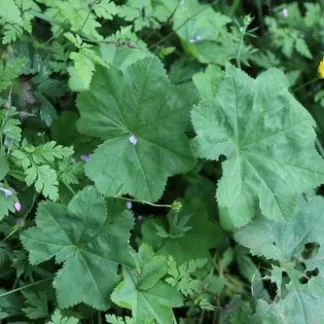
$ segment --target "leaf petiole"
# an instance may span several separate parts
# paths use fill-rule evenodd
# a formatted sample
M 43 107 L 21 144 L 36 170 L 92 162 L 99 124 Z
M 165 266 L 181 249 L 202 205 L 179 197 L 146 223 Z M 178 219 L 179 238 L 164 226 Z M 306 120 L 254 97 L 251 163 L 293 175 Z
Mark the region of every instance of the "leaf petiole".
M 135 202 L 137 203 L 149 205 L 155 207 L 166 208 L 170 208 L 174 207 L 172 205 L 164 204 L 157 204 L 142 200 L 138 200 L 124 197 L 120 196 L 114 196 L 110 197 L 106 197 L 108 198 L 112 198 L 119 199 L 127 201 Z
M 47 279 L 43 279 L 21 287 L 8 291 L 4 293 L 0 294 L 0 298 L 2 298 L 4 297 L 12 294 L 26 289 L 37 285 L 53 279 L 54 278 L 45 278 Z

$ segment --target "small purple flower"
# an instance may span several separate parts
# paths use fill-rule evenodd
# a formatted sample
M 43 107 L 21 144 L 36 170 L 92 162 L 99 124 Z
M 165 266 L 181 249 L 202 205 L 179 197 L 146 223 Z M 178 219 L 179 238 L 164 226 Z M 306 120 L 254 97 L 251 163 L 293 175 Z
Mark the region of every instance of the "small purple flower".
M 133 145 L 135 146 L 137 143 L 137 137 L 135 135 L 131 135 L 129 138 L 129 142 Z
M 131 201 L 127 201 L 126 203 L 126 207 L 129 209 L 133 208 L 132 207 L 132 202 Z
M 281 12 L 284 17 L 288 17 L 289 13 L 288 15 L 288 11 L 286 8 L 281 11 Z
M 4 192 L 6 198 L 11 196 L 13 193 L 12 191 L 8 189 L 0 188 L 1 191 Z
M 14 205 L 15 210 L 19 212 L 21 209 L 21 205 L 19 201 L 17 201 Z
M 87 162 L 89 161 L 90 157 L 90 155 L 81 155 L 80 158 L 82 161 Z

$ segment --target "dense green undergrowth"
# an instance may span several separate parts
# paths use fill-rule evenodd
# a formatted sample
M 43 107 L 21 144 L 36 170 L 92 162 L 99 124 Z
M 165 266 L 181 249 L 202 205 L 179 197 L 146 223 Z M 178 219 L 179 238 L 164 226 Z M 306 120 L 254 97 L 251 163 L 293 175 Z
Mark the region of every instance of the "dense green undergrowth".
M 0 319 L 2 323 L 32 323 L 189 324 L 193 323 L 248 324 L 284 323 L 295 324 L 324 323 L 324 202 L 322 185 L 324 181 L 324 60 L 324 3 L 320 1 L 221 0 L 211 1 L 185 0 L 0 0 Z

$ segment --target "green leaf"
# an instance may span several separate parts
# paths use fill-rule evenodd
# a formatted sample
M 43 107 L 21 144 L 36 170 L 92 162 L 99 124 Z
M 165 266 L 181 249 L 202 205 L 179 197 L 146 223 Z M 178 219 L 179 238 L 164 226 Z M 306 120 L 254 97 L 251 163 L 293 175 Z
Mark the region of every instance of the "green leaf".
M 102 18 L 106 19 L 104 20 L 109 20 L 113 19 L 113 16 L 117 14 L 119 11 L 119 10 L 115 3 L 109 0 L 102 0 L 99 2 L 94 2 L 94 3 L 92 7 L 97 17 Z
M 316 242 L 324 247 L 324 240 L 321 234 L 324 227 L 324 222 L 319 211 L 324 210 L 324 199 L 321 197 L 313 197 L 307 202 L 302 197 L 298 202 L 296 209 L 296 214 L 283 224 L 274 222 L 263 218 L 257 218 L 250 224 L 236 232 L 235 239 L 241 244 L 249 248 L 252 254 L 257 255 L 262 255 L 269 259 L 281 261 L 289 261 L 296 257 L 300 260 L 300 254 L 303 252 L 305 243 L 312 243 Z M 324 249 L 320 248 L 316 256 L 307 260 L 302 261 L 313 268 L 317 267 L 324 270 L 324 266 L 320 264 L 320 260 L 324 257 Z
M 76 318 L 72 317 L 63 317 L 60 311 L 56 309 L 51 318 L 51 321 L 50 321 L 45 324 L 78 324 L 79 322 L 80 321 Z
M 78 125 L 80 132 L 106 140 L 94 153 L 85 167 L 86 174 L 93 181 L 100 192 L 108 196 L 113 196 L 127 193 L 141 200 L 156 201 L 161 197 L 166 181 L 169 176 L 189 170 L 194 165 L 194 159 L 189 148 L 188 141 L 184 134 L 190 104 L 186 100 L 185 93 L 170 85 L 162 65 L 156 58 L 147 58 L 136 62 L 123 72 L 115 68 L 107 69 L 99 66 L 94 76 L 89 91 L 78 94 L 77 105 L 81 115 Z M 130 136 L 135 136 L 137 140 L 136 146 L 130 143 Z
M 127 316 L 124 318 L 118 317 L 115 315 L 111 315 L 109 314 L 105 316 L 106 322 L 109 324 L 134 324 L 133 319 Z
M 200 4 L 198 0 L 184 0 L 178 7 L 174 14 L 173 23 L 173 31 L 178 35 L 185 50 L 198 59 L 201 63 L 214 63 L 224 65 L 232 58 L 236 57 L 239 46 L 240 36 L 236 36 L 233 29 L 231 33 L 227 32 L 227 25 L 231 22 L 230 18 L 216 11 L 208 4 Z M 244 56 L 246 46 L 242 43 L 241 48 L 241 57 Z M 211 50 L 211 48 L 217 48 L 217 50 Z
M 182 233 L 176 233 L 179 235 L 171 235 L 165 238 L 158 235 L 156 225 L 163 227 L 168 234 L 173 234 L 169 232 L 174 217 L 174 213 L 170 213 L 168 216 L 168 226 L 164 226 L 166 225 L 158 219 L 153 219 L 145 221 L 142 226 L 142 230 L 143 240 L 158 250 L 158 255 L 172 255 L 176 260 L 178 264 L 180 264 L 193 259 L 204 258 L 208 258 L 210 255 L 209 249 L 216 247 L 222 239 L 223 234 L 218 224 L 209 220 L 208 214 L 204 204 L 197 200 L 193 200 L 189 204 L 185 204 L 179 214 L 180 221 L 182 221 L 189 215 L 191 215 L 190 219 L 185 225 L 191 229 Z
M 12 193 L 10 196 L 6 197 L 5 193 L 2 191 L 0 191 L 0 221 L 6 216 L 8 216 L 10 211 L 13 212 L 15 211 L 14 206 L 15 202 L 17 201 L 17 197 L 15 192 L 14 189 L 4 186 L 1 182 L 0 184 L 0 188 L 2 188 L 6 190 L 10 190 Z
M 206 4 L 202 5 L 196 0 L 187 0 L 177 8 L 174 16 L 174 20 L 173 29 L 178 35 L 182 39 L 188 41 L 197 39 L 197 44 L 201 40 L 202 42 L 206 41 L 210 41 L 217 40 L 220 32 L 231 20 L 231 19 L 219 13 L 214 11 L 212 7 Z
M 218 89 L 224 78 L 225 74 L 220 68 L 214 65 L 209 65 L 206 69 L 206 71 L 204 72 L 197 73 L 197 74 L 193 76 L 193 81 L 199 92 L 201 99 L 211 99 L 215 97 L 217 93 Z
M 37 319 L 46 317 L 48 314 L 48 303 L 47 296 L 45 293 L 39 292 L 39 293 L 31 291 L 22 291 L 22 293 L 26 299 L 25 303 L 30 306 L 22 308 L 23 311 L 29 319 Z
M 4 319 L 11 316 L 22 316 L 23 314 L 22 310 L 20 309 L 24 306 L 23 301 L 23 299 L 21 295 L 22 294 L 9 294 L 0 298 L 0 320 Z M 1 295 L 9 292 L 11 291 L 5 291 L 7 290 L 1 288 L 0 291 Z
M 23 21 L 21 15 L 20 11 L 14 0 L 0 0 L 0 17 L 3 18 L 5 22 L 21 25 Z
M 41 102 L 40 115 L 41 119 L 48 127 L 52 125 L 53 120 L 57 119 L 57 113 L 54 106 L 53 105 L 46 97 L 40 94 L 38 94 L 37 97 L 40 101 Z
M 129 66 L 137 61 L 153 55 L 147 49 L 143 49 L 135 48 L 137 49 L 122 46 L 118 47 L 114 44 L 103 44 L 105 45 L 100 45 L 99 50 L 100 48 L 100 54 L 102 58 L 108 65 L 112 65 L 123 71 L 125 71 Z
M 24 144 L 20 150 L 13 150 L 12 155 L 16 164 L 22 167 L 26 175 L 25 180 L 27 185 L 30 186 L 34 183 L 36 191 L 40 193 L 54 201 L 58 199 L 58 185 L 57 174 L 52 165 L 57 160 L 62 160 L 71 156 L 73 153 L 72 147 L 64 147 L 61 145 L 57 145 L 56 141 L 49 141 L 42 145 L 36 146 Z
M 145 266 L 144 265 L 143 270 L 141 276 L 142 276 L 141 280 L 138 285 L 137 288 L 141 290 L 147 290 L 151 288 L 167 273 L 167 269 L 166 260 L 164 257 L 154 257 L 153 259 L 149 260 Z
M 317 323 L 320 319 L 324 318 L 324 268 L 323 264 L 324 254 L 324 240 L 322 235 L 324 228 L 324 221 L 321 213 L 324 209 L 324 199 L 321 197 L 313 197 L 306 201 L 303 197 L 298 202 L 295 216 L 289 220 L 285 224 L 275 223 L 263 218 L 255 219 L 252 223 L 241 229 L 235 235 L 235 239 L 241 244 L 249 248 L 252 254 L 266 257 L 268 259 L 279 261 L 281 270 L 274 266 L 270 279 L 277 284 L 278 294 L 280 298 L 278 302 L 267 306 L 272 309 L 268 316 L 272 315 L 268 319 L 273 318 L 286 320 L 290 323 Z M 288 274 L 289 281 L 285 285 L 287 291 L 286 294 L 282 294 L 281 287 L 281 274 L 283 271 Z M 312 255 L 305 255 L 305 247 L 309 244 L 318 244 L 319 246 Z M 260 307 L 264 308 L 266 304 L 260 301 Z M 304 264 L 305 268 L 298 268 L 298 264 Z M 316 269 L 319 271 L 312 274 L 311 271 Z M 302 279 L 306 280 L 305 284 Z M 259 314 L 263 314 L 260 310 Z
M 128 0 L 125 5 L 121 6 L 120 9 L 119 16 L 123 18 L 127 21 L 132 22 L 135 33 L 136 32 L 143 29 L 143 28 L 148 27 L 154 28 L 158 26 L 158 22 L 156 20 L 154 16 L 154 10 L 152 6 L 151 0 Z
M 124 267 L 123 270 L 123 276 L 124 280 L 118 285 L 111 296 L 113 302 L 122 307 L 131 308 L 134 321 L 134 324 L 140 324 L 150 318 L 154 318 L 159 323 L 172 323 L 173 317 L 172 308 L 177 307 L 181 307 L 183 303 L 182 297 L 177 290 L 164 282 L 160 281 L 158 282 L 150 288 L 142 289 L 140 287 L 142 280 L 146 280 L 145 277 L 139 276 L 136 272 Z
M 7 174 L 9 170 L 9 165 L 8 160 L 6 154 L 4 150 L 0 149 L 0 180 L 3 180 L 4 178 Z
M 1 60 L 0 63 L 0 90 L 4 90 L 11 86 L 13 82 L 19 75 L 22 71 L 22 69 L 25 63 L 25 59 L 18 59 L 14 62 L 7 62 L 5 65 Z M 1 13 L 1 8 L 0 11 Z
M 72 163 L 71 159 L 68 159 L 68 158 L 61 161 L 58 164 L 59 171 L 58 176 L 61 181 L 66 184 L 78 184 L 80 180 L 77 178 L 83 174 L 83 163 L 81 162 Z
M 289 91 L 287 81 L 283 73 L 276 69 L 271 69 L 261 75 L 256 79 L 252 79 L 243 72 L 231 66 L 227 70 L 227 75 L 217 94 L 213 99 L 204 100 L 192 110 L 192 120 L 195 130 L 198 135 L 192 142 L 197 156 L 211 160 L 218 160 L 221 154 L 228 158 L 223 164 L 223 176 L 218 183 L 217 198 L 223 222 L 230 222 L 236 226 L 242 226 L 249 222 L 258 207 L 267 218 L 279 221 L 284 221 L 292 216 L 296 201 L 299 194 L 317 186 L 324 180 L 323 161 L 314 148 L 315 137 L 314 126 L 314 121 L 309 113 L 300 105 Z
M 202 259 L 192 260 L 188 262 L 183 263 L 180 267 L 177 267 L 175 260 L 171 257 L 169 257 L 168 262 L 168 274 L 172 277 L 168 277 L 166 280 L 171 286 L 176 286 L 179 291 L 185 296 L 191 296 L 198 292 L 202 284 L 200 280 L 196 280 L 191 277 L 192 273 L 206 265 L 208 259 Z
M 46 197 L 54 201 L 58 199 L 58 190 L 57 185 L 58 187 L 57 175 L 55 171 L 47 165 L 43 165 L 39 166 L 33 164 L 31 167 L 25 170 L 25 175 L 26 175 L 25 179 L 27 186 L 32 186 L 30 185 L 35 184 L 35 188 L 37 192 L 42 193 Z
M 3 33 L 2 44 L 9 44 L 17 40 L 17 37 L 21 36 L 23 33 L 23 29 L 19 26 L 17 25 L 7 24 L 3 26 Z
M 57 292 L 58 303 L 61 308 L 66 308 L 82 302 L 101 310 L 106 309 L 109 305 L 109 296 L 118 279 L 117 272 L 118 263 L 132 266 L 133 262 L 129 252 L 128 242 L 129 238 L 129 231 L 133 225 L 132 215 L 126 211 L 115 214 L 109 214 L 107 219 L 106 205 L 104 200 L 94 187 L 86 187 L 73 198 L 67 207 L 49 202 L 41 202 L 38 207 L 36 221 L 37 226 L 24 231 L 21 236 L 22 243 L 29 252 L 31 264 L 35 265 L 55 257 L 57 263 L 64 263 L 63 268 L 58 271 L 53 284 Z

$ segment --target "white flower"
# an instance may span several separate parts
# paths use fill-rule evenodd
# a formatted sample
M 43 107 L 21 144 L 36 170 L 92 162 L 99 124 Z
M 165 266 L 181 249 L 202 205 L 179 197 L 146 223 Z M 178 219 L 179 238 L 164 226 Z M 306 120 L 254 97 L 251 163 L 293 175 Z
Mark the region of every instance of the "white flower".
M 286 8 L 281 11 L 281 12 L 284 17 L 288 17 L 289 13 L 288 15 L 288 11 Z

